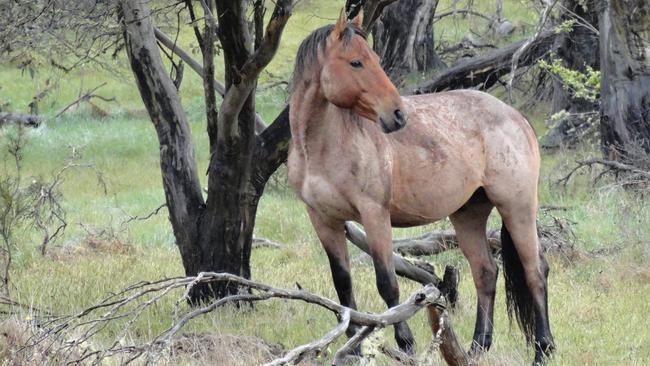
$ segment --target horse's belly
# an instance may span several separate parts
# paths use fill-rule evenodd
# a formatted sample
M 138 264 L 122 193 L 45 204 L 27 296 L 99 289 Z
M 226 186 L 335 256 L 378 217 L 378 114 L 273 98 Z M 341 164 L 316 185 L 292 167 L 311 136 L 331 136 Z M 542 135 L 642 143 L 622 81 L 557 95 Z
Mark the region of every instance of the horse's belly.
M 428 183 L 413 184 L 394 191 L 390 207 L 391 213 L 391 220 L 394 226 L 399 227 L 407 227 L 428 224 L 445 218 L 452 214 L 465 204 L 471 196 L 480 186 L 479 180 L 467 180 L 463 182 L 443 183 L 439 180 L 434 179 Z

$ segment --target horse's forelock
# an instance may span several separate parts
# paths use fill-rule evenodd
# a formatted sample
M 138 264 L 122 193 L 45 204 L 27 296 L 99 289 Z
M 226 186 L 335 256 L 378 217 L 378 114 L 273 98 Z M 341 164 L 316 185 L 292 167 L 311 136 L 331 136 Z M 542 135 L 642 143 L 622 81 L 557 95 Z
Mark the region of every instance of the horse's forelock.
M 295 65 L 291 84 L 293 89 L 294 82 L 300 80 L 305 70 L 317 62 L 319 50 L 325 52 L 327 40 L 334 28 L 334 25 L 327 25 L 313 31 L 301 44 L 298 50 L 295 61 Z M 367 40 L 367 33 L 360 28 L 353 24 L 349 23 L 341 34 L 341 41 L 346 48 L 349 45 L 354 35 L 358 35 Z

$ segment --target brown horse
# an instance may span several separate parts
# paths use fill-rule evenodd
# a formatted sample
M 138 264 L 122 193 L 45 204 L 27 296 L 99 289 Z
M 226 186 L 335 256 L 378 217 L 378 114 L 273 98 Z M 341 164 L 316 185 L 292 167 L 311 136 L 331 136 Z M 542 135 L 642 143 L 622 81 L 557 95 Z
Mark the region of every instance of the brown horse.
M 328 256 L 336 290 L 342 305 L 355 308 L 344 228 L 345 220 L 359 221 L 366 229 L 374 264 L 378 291 L 390 308 L 399 303 L 399 291 L 392 259 L 391 226 L 404 227 L 426 224 L 449 217 L 455 228 L 461 250 L 468 260 L 477 292 L 477 316 L 471 351 L 487 350 L 492 342 L 493 313 L 497 268 L 486 239 L 486 220 L 495 206 L 503 219 L 502 242 L 508 309 L 514 313 L 529 342 L 534 343 L 536 362 L 540 362 L 555 349 L 547 313 L 547 282 L 548 266 L 540 253 L 536 228 L 537 193 L 540 159 L 536 138 L 528 122 L 514 109 L 486 93 L 465 90 L 402 98 L 379 65 L 377 56 L 368 45 L 358 17 L 349 24 L 343 13 L 337 24 L 317 29 L 301 45 L 297 56 L 290 102 L 290 121 L 292 137 L 288 162 L 290 183 L 306 204 L 311 221 Z M 401 349 L 412 352 L 414 341 L 407 323 L 395 325 L 395 338 Z M 347 329 L 350 336 L 356 329 Z

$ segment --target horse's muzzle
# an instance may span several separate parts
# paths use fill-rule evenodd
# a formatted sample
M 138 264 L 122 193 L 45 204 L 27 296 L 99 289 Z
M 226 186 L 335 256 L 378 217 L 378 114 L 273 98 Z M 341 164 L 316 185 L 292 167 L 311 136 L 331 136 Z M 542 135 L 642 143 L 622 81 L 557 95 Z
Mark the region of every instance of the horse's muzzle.
M 403 113 L 399 108 L 393 111 L 393 115 L 387 118 L 383 116 L 380 117 L 380 124 L 382 129 L 384 133 L 391 133 L 399 130 L 403 128 L 406 124 L 406 119 Z

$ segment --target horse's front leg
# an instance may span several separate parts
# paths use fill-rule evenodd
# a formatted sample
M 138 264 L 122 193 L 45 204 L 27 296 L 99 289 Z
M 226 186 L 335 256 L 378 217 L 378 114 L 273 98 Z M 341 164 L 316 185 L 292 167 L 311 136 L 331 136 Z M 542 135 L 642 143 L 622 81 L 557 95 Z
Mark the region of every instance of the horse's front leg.
M 309 217 L 315 230 L 328 257 L 332 276 L 335 288 L 341 305 L 354 309 L 357 308 L 353 292 L 350 271 L 349 258 L 345 234 L 344 221 L 332 219 L 323 216 L 310 208 L 308 208 Z M 346 332 L 349 338 L 355 334 L 359 327 L 351 323 Z M 359 354 L 359 348 L 354 352 Z
M 377 288 L 381 296 L 390 308 L 399 304 L 399 289 L 394 266 L 392 247 L 392 237 L 390 215 L 388 208 L 378 205 L 373 205 L 364 209 L 361 213 L 361 221 L 367 233 L 369 247 L 374 264 Z M 400 349 L 412 355 L 415 342 L 411 331 L 406 322 L 400 322 L 395 325 L 395 339 Z

